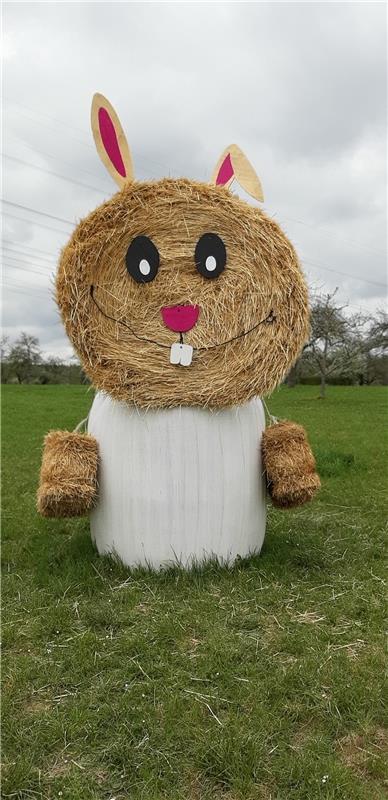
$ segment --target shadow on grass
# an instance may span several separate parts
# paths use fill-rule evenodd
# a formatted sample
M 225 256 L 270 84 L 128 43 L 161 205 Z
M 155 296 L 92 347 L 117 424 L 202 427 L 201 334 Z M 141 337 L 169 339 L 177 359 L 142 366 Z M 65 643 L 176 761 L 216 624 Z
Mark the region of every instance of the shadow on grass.
M 293 581 L 325 572 L 331 565 L 331 556 L 326 547 L 326 537 L 317 535 L 317 528 L 313 525 L 311 514 L 305 515 L 301 511 L 283 513 L 270 510 L 268 530 L 261 553 L 242 558 L 238 557 L 233 564 L 221 563 L 216 557 L 193 563 L 188 569 L 177 563 L 168 564 L 158 571 L 151 567 L 143 566 L 128 568 L 114 555 L 99 555 L 90 535 L 88 521 L 84 520 L 76 522 L 77 529 L 71 534 L 71 525 L 66 525 L 65 536 L 58 533 L 46 538 L 40 533 L 30 544 L 30 556 L 39 585 L 60 593 L 65 585 L 81 587 L 90 594 L 101 590 L 102 585 L 109 587 L 126 582 L 131 583 L 148 580 L 156 587 L 166 585 L 205 586 L 213 583 L 233 581 L 237 575 L 247 573 L 258 582 L 280 582 L 285 585 L 291 585 Z
M 316 447 L 315 453 L 317 466 L 317 470 L 321 477 L 337 477 L 343 474 L 345 475 L 349 470 L 355 470 L 359 471 L 365 468 L 359 461 L 356 462 L 354 453 L 334 450 L 324 450 Z

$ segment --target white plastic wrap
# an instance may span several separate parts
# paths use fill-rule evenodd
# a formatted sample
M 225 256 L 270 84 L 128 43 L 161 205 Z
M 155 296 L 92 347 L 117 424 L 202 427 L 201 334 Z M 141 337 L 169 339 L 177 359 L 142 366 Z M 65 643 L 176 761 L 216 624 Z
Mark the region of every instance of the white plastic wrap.
M 260 551 L 265 533 L 266 516 L 265 487 L 262 473 L 260 442 L 265 423 L 263 407 L 258 398 L 243 406 L 217 411 L 191 407 L 143 411 L 116 401 L 102 393 L 97 393 L 89 417 L 88 430 L 98 441 L 100 452 L 99 485 L 99 501 L 91 516 L 91 532 L 100 553 L 116 553 L 127 566 L 149 565 L 155 568 L 175 561 L 188 566 L 194 561 L 200 562 L 214 555 L 221 561 L 233 562 L 237 555 L 243 556 Z

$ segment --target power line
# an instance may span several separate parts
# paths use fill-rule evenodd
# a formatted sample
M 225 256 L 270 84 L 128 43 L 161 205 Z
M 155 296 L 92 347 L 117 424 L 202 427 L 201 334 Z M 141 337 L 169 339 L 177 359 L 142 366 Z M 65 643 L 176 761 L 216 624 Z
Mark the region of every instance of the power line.
M 48 265 L 40 263 L 37 263 L 16 258 L 7 254 L 4 254 L 3 260 L 6 259 L 12 262 L 18 263 L 26 266 L 30 268 L 37 268 L 42 269 L 42 274 L 47 275 L 51 275 L 50 270 L 55 270 L 56 266 L 55 264 Z
M 316 280 L 310 273 L 305 273 L 305 278 L 312 282 L 308 283 L 309 296 L 312 301 L 324 294 L 321 289 L 314 288 L 314 281 Z M 354 308 L 361 311 L 365 313 L 371 313 L 371 309 L 367 305 L 353 304 L 347 301 L 343 301 L 347 308 L 348 307 Z M 344 291 L 341 288 L 340 291 Z
M 73 184 L 83 187 L 101 194 L 106 197 L 107 193 L 100 189 L 96 187 L 92 186 L 55 172 L 36 165 L 30 162 L 25 161 L 16 157 L 3 153 L 2 155 L 7 159 L 21 164 L 30 168 L 32 168 L 52 176 L 56 177 Z
M 28 296 L 29 297 L 31 297 L 31 294 L 24 289 L 17 289 L 16 286 L 10 286 L 9 284 L 3 283 L 4 288 L 5 290 L 6 288 L 7 292 L 12 292 L 15 294 L 24 294 Z
M 9 201 L 5 199 L 2 199 L 1 202 L 12 207 L 17 208 L 42 216 L 67 224 L 73 227 L 75 223 L 66 219 L 33 208 L 27 207 L 21 204 Z
M 379 282 L 371 280 L 341 271 L 337 269 L 325 266 L 317 262 L 315 262 L 305 259 L 300 259 L 305 263 L 315 266 L 330 272 L 342 275 L 352 280 L 356 280 L 365 282 L 374 285 L 379 286 L 386 287 L 386 283 Z
M 60 120 L 46 113 L 33 110 L 12 101 L 12 107 L 18 106 L 16 107 L 26 111 L 17 111 L 14 107 L 15 113 L 20 113 L 30 119 L 36 124 L 46 128 L 47 124 L 36 119 L 29 114 L 24 113 L 27 111 L 31 112 L 37 116 L 44 117 L 53 121 L 62 131 L 65 126 L 65 128 L 72 129 L 83 134 L 85 137 L 88 136 L 89 142 L 83 141 L 71 134 L 73 139 L 85 147 L 87 147 L 95 152 L 95 147 L 90 142 L 90 138 L 86 129 L 82 129 L 70 124 L 66 121 Z M 172 167 L 167 167 L 167 165 L 157 162 L 152 159 L 145 159 L 136 157 L 136 162 L 140 164 L 148 162 L 149 165 L 154 165 L 163 168 L 169 176 Z
M 12 291 L 17 291 L 26 294 L 31 295 L 31 293 L 38 294 L 43 297 L 47 298 L 47 291 L 40 290 L 36 287 L 31 287 L 30 289 L 24 288 L 25 284 L 21 284 L 3 283 L 3 287 Z
M 48 276 L 55 270 L 56 266 L 55 264 L 47 265 L 48 264 L 37 263 L 29 261 L 25 261 L 22 259 L 15 258 L 7 254 L 4 254 L 3 259 L 3 263 L 5 263 L 4 258 L 12 263 L 22 264 L 29 269 L 35 268 L 42 270 L 42 274 Z
M 29 283 L 22 281 L 15 280 L 19 278 L 23 279 L 23 276 L 19 276 L 19 273 L 10 274 L 4 275 L 5 280 L 1 281 L 3 286 L 9 285 L 13 285 L 22 288 L 40 291 L 44 293 L 52 287 L 48 284 Z M 13 282 L 13 284 L 10 283 L 10 278 Z
M 3 212 L 3 216 L 11 218 L 17 221 L 32 225 L 36 225 L 40 227 L 44 228 L 50 231 L 55 232 L 68 236 L 69 232 L 55 228 L 51 226 L 46 225 L 35 220 L 28 219 L 19 217 L 14 215 L 7 212 Z
M 54 259 L 41 255 L 35 255 L 34 252 L 27 252 L 24 250 L 15 249 L 15 248 L 8 245 L 2 245 L 3 252 L 6 251 L 5 255 L 9 254 L 6 252 L 8 251 L 10 255 L 15 255 L 22 256 L 40 261 L 41 262 L 47 262 L 47 264 L 52 264 Z
M 377 255 L 381 255 L 385 256 L 387 254 L 383 251 L 375 250 L 366 245 L 360 243 L 356 241 L 346 239 L 340 236 L 327 227 L 318 223 L 314 223 L 306 222 L 302 220 L 294 218 L 284 217 L 282 216 L 283 219 L 300 224 L 313 229 L 320 229 L 328 231 L 331 235 L 343 242 L 353 247 L 365 249 Z
M 32 145 L 25 141 L 21 137 L 13 135 L 13 140 L 16 140 L 20 142 L 22 146 L 33 152 L 43 156 L 44 158 L 55 161 L 59 162 L 60 164 L 74 169 L 74 163 L 71 163 L 65 160 L 60 156 L 50 154 L 45 151 L 41 150 L 34 145 Z M 94 178 L 102 179 L 93 172 L 77 165 L 77 170 L 82 172 Z
M 32 246 L 26 243 L 17 241 L 10 239 L 3 238 L 3 242 L 6 242 L 7 244 L 16 245 L 32 251 L 52 256 L 55 258 L 58 258 L 59 253 L 55 253 L 48 251 L 39 249 Z
M 21 114 L 31 120 L 38 125 L 42 125 L 46 129 L 50 129 L 57 133 L 57 129 L 51 125 L 47 125 L 47 123 L 43 123 L 35 118 L 29 114 L 26 114 L 25 111 L 19 111 L 18 112 L 16 108 L 17 113 Z M 51 119 L 62 131 L 64 127 L 72 127 L 68 123 L 56 121 L 52 116 Z M 86 147 L 93 149 L 92 145 L 87 143 L 72 135 L 72 138 L 79 143 Z M 46 116 L 39 112 L 32 112 L 42 116 Z M 12 104 L 15 106 L 16 104 Z M 18 107 L 21 108 L 21 106 Z
M 42 117 L 45 117 L 53 121 L 62 128 L 64 126 L 71 128 L 83 134 L 87 134 L 85 130 L 77 127 L 67 122 L 59 120 L 52 115 L 46 113 L 48 112 L 37 111 L 26 106 L 8 99 L 5 97 L 1 99 L 5 99 L 9 102 L 14 106 Z
M 38 262 L 38 265 L 46 268 L 47 269 L 52 266 L 55 266 L 55 261 L 51 260 L 50 261 L 38 256 L 29 254 L 24 252 L 21 253 L 13 250 L 9 251 L 9 248 L 4 248 L 3 253 L 4 257 L 12 260 L 21 261 L 24 259 L 19 257 L 22 256 L 26 259 L 25 263 L 34 265 L 35 262 Z M 4 250 L 8 251 L 10 252 L 4 252 Z
M 21 294 L 27 296 L 31 299 L 31 293 L 27 291 L 22 289 L 18 289 L 15 287 L 8 285 L 4 285 L 4 290 L 8 292 L 11 292 L 15 294 Z M 46 300 L 48 298 L 42 294 L 40 296 L 41 298 L 45 297 Z M 39 293 L 35 292 L 35 296 Z
M 12 270 L 14 269 L 25 272 L 27 274 L 34 274 L 42 276 L 47 278 L 51 278 L 50 274 L 42 271 L 38 269 L 35 269 L 32 267 L 28 269 L 26 267 L 20 266 L 16 264 L 10 264 L 4 263 L 4 268 Z
M 2 262 L 5 266 L 12 267 L 18 264 L 24 269 L 28 272 L 34 270 L 40 270 L 40 274 L 48 277 L 52 274 L 49 269 L 55 270 L 55 266 L 51 267 L 53 268 L 48 267 L 44 264 L 42 269 L 42 264 L 35 264 L 30 261 L 24 261 L 11 258 L 11 256 L 5 256 L 2 260 Z
M 9 253 L 4 251 L 4 258 L 27 264 L 28 265 L 44 267 L 47 271 L 50 267 L 55 267 L 56 265 L 55 261 L 45 263 L 41 261 L 39 257 L 35 256 L 31 256 L 25 253 L 17 254 L 13 250 Z M 24 256 L 27 259 L 20 258 L 20 255 Z

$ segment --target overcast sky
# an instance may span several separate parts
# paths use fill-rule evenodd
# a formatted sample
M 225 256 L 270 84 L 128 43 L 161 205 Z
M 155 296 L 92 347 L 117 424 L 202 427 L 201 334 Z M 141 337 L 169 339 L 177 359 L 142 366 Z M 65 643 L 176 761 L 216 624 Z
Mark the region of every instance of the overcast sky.
M 5 69 L 3 89 L 4 133 L 4 328 L 13 340 L 22 329 L 37 336 L 45 353 L 68 358 L 72 351 L 64 334 L 52 295 L 52 282 L 59 250 L 65 244 L 75 223 L 113 193 L 116 187 L 97 156 L 89 127 L 90 101 L 95 90 L 105 94 L 115 106 L 127 135 L 138 178 L 158 178 L 168 175 L 207 180 L 223 148 L 234 141 L 245 151 L 261 178 L 265 196 L 264 209 L 281 223 L 299 252 L 310 285 L 326 291 L 339 287 L 339 298 L 354 310 L 373 310 L 384 305 L 386 273 L 386 82 L 385 5 L 381 3 L 73 3 L 27 3 L 4 4 Z

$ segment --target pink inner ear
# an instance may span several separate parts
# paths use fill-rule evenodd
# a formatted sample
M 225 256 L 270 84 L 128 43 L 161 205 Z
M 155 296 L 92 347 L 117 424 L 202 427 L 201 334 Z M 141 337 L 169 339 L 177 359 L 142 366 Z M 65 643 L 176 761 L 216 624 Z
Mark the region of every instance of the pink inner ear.
M 98 119 L 101 138 L 105 149 L 109 158 L 116 170 L 122 177 L 126 177 L 126 169 L 121 154 L 115 129 L 110 116 L 105 108 L 101 107 L 98 112 Z
M 233 177 L 234 173 L 233 165 L 232 164 L 230 154 L 228 154 L 225 158 L 220 167 L 216 180 L 216 185 L 224 185 Z

